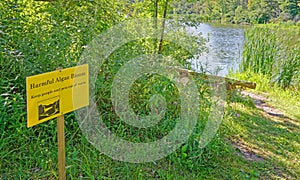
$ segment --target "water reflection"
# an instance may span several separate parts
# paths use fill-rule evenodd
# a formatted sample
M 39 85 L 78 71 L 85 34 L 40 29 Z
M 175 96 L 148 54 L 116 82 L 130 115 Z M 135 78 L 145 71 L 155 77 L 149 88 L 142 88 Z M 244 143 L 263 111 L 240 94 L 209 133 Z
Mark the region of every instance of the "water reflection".
M 191 33 L 196 34 L 200 32 L 209 41 L 205 44 L 209 51 L 201 55 L 197 55 L 196 58 L 192 60 L 192 65 L 193 69 L 200 72 L 201 70 L 201 66 L 204 66 L 205 69 L 208 69 L 209 73 L 216 74 L 222 76 L 228 75 L 229 70 L 236 71 L 242 58 L 243 45 L 244 39 L 243 30 L 242 28 L 224 27 L 217 27 L 207 24 L 201 24 L 197 26 L 197 28 L 193 27 L 189 27 L 188 30 Z

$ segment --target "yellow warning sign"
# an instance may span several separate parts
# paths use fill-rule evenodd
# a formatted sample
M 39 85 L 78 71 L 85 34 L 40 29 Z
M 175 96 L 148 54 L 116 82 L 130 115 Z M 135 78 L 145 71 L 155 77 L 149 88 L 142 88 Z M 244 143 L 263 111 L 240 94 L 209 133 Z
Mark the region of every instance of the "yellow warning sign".
M 27 128 L 54 118 L 64 114 L 89 105 L 89 85 L 88 64 L 79 66 L 58 70 L 51 72 L 46 73 L 28 77 L 26 79 L 27 105 Z

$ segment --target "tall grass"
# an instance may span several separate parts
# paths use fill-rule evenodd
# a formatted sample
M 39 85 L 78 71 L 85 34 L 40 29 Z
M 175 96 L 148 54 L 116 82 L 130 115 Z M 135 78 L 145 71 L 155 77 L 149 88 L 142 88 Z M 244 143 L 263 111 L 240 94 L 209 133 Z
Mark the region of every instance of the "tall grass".
M 45 178 L 54 179 L 56 175 L 56 140 L 55 121 L 50 121 L 29 129 L 26 129 L 25 77 L 53 70 L 57 67 L 68 67 L 76 64 L 86 44 L 94 37 L 113 25 L 117 21 L 122 21 L 117 13 L 108 14 L 101 9 L 115 8 L 111 12 L 118 12 L 118 7 L 108 1 L 102 1 L 98 3 L 90 1 L 66 2 L 62 3 L 58 2 L 49 3 L 30 0 L 18 1 L 8 0 L 0 3 L 0 51 L 0 162 L 0 179 L 41 179 Z M 103 65 L 103 74 L 99 73 L 97 88 L 99 99 L 99 111 L 103 112 L 103 118 L 108 127 L 116 134 L 133 142 L 144 142 L 156 140 L 166 135 L 170 130 L 178 117 L 180 102 L 176 107 L 174 104 L 181 100 L 175 95 L 178 94 L 172 83 L 159 76 L 143 77 L 137 81 L 130 94 L 132 98 L 131 106 L 137 113 L 143 115 L 151 111 L 147 105 L 150 95 L 161 92 L 166 97 L 168 110 L 164 119 L 156 126 L 145 130 L 136 128 L 122 123 L 120 119 L 116 117 L 111 104 L 110 91 L 114 76 L 124 63 L 139 53 L 148 52 L 142 45 L 154 43 L 146 40 L 134 46 L 131 42 L 113 53 L 107 63 Z M 96 149 L 86 150 L 92 147 L 83 136 L 73 114 L 65 114 L 66 132 L 66 143 L 67 153 L 68 174 L 77 178 L 81 176 L 93 176 L 95 172 L 91 173 L 89 168 L 98 170 L 98 162 L 105 162 L 103 167 L 107 172 L 120 167 L 114 165 L 114 161 L 99 154 Z M 199 81 L 200 92 L 203 96 L 201 109 L 202 115 L 193 135 L 183 148 L 177 150 L 175 154 L 163 160 L 165 163 L 176 164 L 180 168 L 184 167 L 188 175 L 190 169 L 196 169 L 204 164 L 211 164 L 210 160 L 212 156 L 217 158 L 225 156 L 226 151 L 218 152 L 228 145 L 218 137 L 205 149 L 200 149 L 197 143 L 201 136 L 201 132 L 208 117 L 207 109 L 210 107 L 208 89 L 201 86 Z M 166 42 L 164 46 L 163 55 L 169 55 L 173 53 L 176 59 L 184 61 L 183 57 L 188 56 L 187 52 L 179 53 L 179 47 L 172 45 L 168 47 Z M 102 159 L 96 162 L 94 158 L 84 163 L 80 163 L 90 157 L 94 157 Z M 108 176 L 115 178 L 121 172 L 117 171 Z M 132 170 L 134 174 L 139 171 L 133 166 Z M 201 160 L 196 162 L 197 156 L 201 156 Z M 124 167 L 128 166 L 125 162 Z
M 96 35 L 108 28 L 122 19 L 118 14 L 120 10 L 109 0 L 97 1 L 54 1 L 50 3 L 30 0 L 6 0 L 0 2 L 0 163 L 0 179 L 57 179 L 57 162 L 56 121 L 50 121 L 31 128 L 26 128 L 25 77 L 36 74 L 53 70 L 58 66 L 63 67 L 73 66 L 77 61 L 86 44 Z M 257 139 L 247 135 L 249 131 L 254 133 L 252 125 L 261 118 L 253 117 L 250 113 L 231 110 L 225 112 L 226 127 L 222 126 L 210 144 L 204 148 L 199 148 L 199 143 L 212 103 L 206 82 L 199 79 L 195 81 L 198 85 L 201 103 L 199 110 L 199 120 L 189 140 L 172 154 L 165 158 L 151 163 L 133 164 L 115 161 L 99 152 L 89 143 L 80 130 L 73 113 L 65 115 L 66 156 L 67 174 L 68 179 L 201 179 L 256 179 L 260 177 L 264 178 L 264 173 L 268 179 L 280 171 L 287 171 L 284 164 L 272 171 L 278 161 L 255 162 L 247 161 L 240 157 L 237 152 L 225 138 L 224 134 L 230 138 L 237 134 L 241 137 L 247 137 L 259 140 L 264 139 L 259 135 Z M 138 114 L 145 115 L 152 109 L 143 102 L 148 102 L 150 95 L 160 93 L 166 97 L 166 117 L 155 126 L 148 129 L 137 128 L 123 123 L 114 113 L 110 99 L 110 91 L 114 76 L 127 59 L 134 57 L 134 52 L 148 52 L 146 47 L 135 45 L 131 42 L 116 50 L 103 65 L 103 71 L 99 72 L 97 82 L 97 94 L 99 98 L 99 109 L 108 128 L 119 136 L 133 142 L 149 142 L 159 139 L 167 134 L 175 123 L 175 118 L 179 115 L 180 99 L 173 83 L 160 76 L 144 76 L 137 80 L 130 92 L 132 109 Z M 175 59 L 184 60 L 185 53 L 173 46 L 165 47 L 163 51 L 164 55 L 175 54 Z M 295 148 L 286 153 L 291 157 L 298 157 Z M 286 131 L 284 136 L 291 136 L 296 139 L 299 137 Z M 283 144 L 287 138 L 282 138 L 274 144 Z M 154 43 L 145 40 L 141 45 Z M 271 141 L 268 146 L 273 148 L 274 141 Z M 268 142 L 258 141 L 257 144 L 265 144 Z M 243 126 L 244 122 L 251 123 L 251 126 L 247 125 Z M 297 168 L 288 167 L 292 172 Z M 271 126 L 259 126 L 266 129 Z M 269 152 L 265 147 L 262 151 Z M 242 114 L 241 118 L 235 114 Z M 255 122 L 249 121 L 250 117 Z M 291 174 L 296 180 L 296 175 Z M 262 122 L 267 122 L 264 118 Z M 244 107 L 250 104 L 246 103 Z
M 299 87 L 299 82 L 300 74 L 299 70 L 300 64 L 300 29 L 296 27 L 294 28 L 285 28 L 262 26 L 264 27 L 254 27 L 246 30 L 245 35 L 244 51 L 243 53 L 244 55 L 242 63 L 242 71 L 250 71 L 256 73 L 260 73 L 266 75 L 272 79 L 272 81 L 284 88 L 291 87 L 289 86 Z

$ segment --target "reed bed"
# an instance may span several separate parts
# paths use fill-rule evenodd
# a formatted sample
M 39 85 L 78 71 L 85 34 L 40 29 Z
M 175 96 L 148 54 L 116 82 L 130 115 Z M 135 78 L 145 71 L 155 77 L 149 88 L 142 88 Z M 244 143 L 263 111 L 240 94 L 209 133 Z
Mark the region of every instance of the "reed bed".
M 248 71 L 256 73 L 260 73 L 267 76 L 272 79 L 270 81 L 279 85 L 284 88 L 293 87 L 299 88 L 300 70 L 299 71 L 300 63 L 300 27 L 289 28 L 275 27 L 264 26 L 262 27 L 253 27 L 246 30 L 245 35 L 245 39 L 243 55 L 243 60 L 241 66 L 241 71 Z

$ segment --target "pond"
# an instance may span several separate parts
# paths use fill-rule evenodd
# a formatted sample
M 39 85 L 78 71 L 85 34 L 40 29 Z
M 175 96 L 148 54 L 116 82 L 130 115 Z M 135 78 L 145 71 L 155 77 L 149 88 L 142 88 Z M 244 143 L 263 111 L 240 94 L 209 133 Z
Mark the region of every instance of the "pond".
M 242 27 L 219 26 L 215 26 L 207 24 L 201 24 L 196 27 L 189 27 L 187 32 L 194 33 L 201 33 L 204 38 L 208 40 L 206 44 L 208 51 L 202 54 L 197 55 L 192 61 L 192 68 L 196 71 L 201 72 L 201 66 L 211 74 L 216 74 L 220 76 L 226 76 L 230 71 L 234 71 L 238 70 L 242 57 L 244 37 L 244 32 Z

